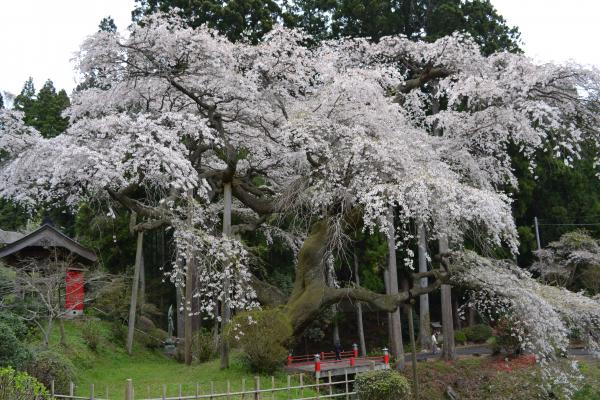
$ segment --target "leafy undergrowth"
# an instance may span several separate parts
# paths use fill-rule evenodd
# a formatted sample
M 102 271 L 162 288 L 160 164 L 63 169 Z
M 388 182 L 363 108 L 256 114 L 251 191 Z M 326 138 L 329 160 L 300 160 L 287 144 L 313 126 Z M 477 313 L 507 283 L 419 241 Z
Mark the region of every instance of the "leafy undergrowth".
M 220 371 L 218 359 L 189 367 L 179 363 L 157 351 L 152 351 L 136 343 L 131 356 L 127 354 L 122 344 L 112 338 L 109 325 L 104 323 L 99 323 L 101 338 L 96 351 L 90 350 L 83 340 L 81 334 L 84 321 L 66 321 L 65 326 L 67 346 L 60 346 L 57 328 L 52 340 L 52 350 L 61 353 L 70 359 L 76 367 L 76 395 L 87 396 L 93 383 L 96 397 L 104 398 L 107 392 L 111 400 L 123 399 L 127 379 L 132 379 L 136 396 L 142 398 L 146 397 L 161 398 L 165 385 L 168 397 L 178 395 L 180 384 L 183 394 L 195 395 L 197 383 L 201 394 L 211 393 L 211 386 L 215 393 L 224 393 L 227 389 L 227 380 L 231 382 L 230 389 L 233 392 L 241 389 L 243 379 L 247 390 L 255 388 L 255 375 L 234 355 L 229 369 Z M 287 376 L 280 372 L 274 376 L 275 386 L 284 388 L 287 384 Z M 260 388 L 272 388 L 272 376 L 260 376 Z M 278 394 L 275 398 L 288 398 L 287 390 Z M 292 386 L 298 384 L 300 378 L 296 376 L 292 378 Z M 294 396 L 298 394 L 292 390 L 290 394 Z M 311 394 L 306 389 L 304 394 Z M 272 398 L 270 392 L 267 398 Z
M 485 399 L 502 400 L 526 400 L 556 398 L 543 393 L 540 389 L 540 380 L 538 370 L 531 357 L 522 357 L 507 360 L 503 358 L 493 357 L 483 357 L 479 358 L 469 358 L 450 363 L 439 361 L 418 363 L 418 372 L 420 388 L 420 399 L 446 399 L 444 393 L 449 385 L 463 400 L 481 400 Z M 580 368 L 585 377 L 582 389 L 575 395 L 574 400 L 600 400 L 600 362 L 580 362 Z M 409 367 L 405 372 L 406 377 L 412 382 L 411 372 Z

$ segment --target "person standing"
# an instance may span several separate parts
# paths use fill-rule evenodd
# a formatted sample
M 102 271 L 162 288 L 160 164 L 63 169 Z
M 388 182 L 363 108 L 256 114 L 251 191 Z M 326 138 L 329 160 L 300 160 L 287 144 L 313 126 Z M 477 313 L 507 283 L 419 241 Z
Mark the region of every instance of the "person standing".
M 431 343 L 432 354 L 437 354 L 438 350 L 438 344 L 437 335 L 437 331 L 432 332 Z
M 341 343 L 338 341 L 336 341 L 334 345 L 335 354 L 336 360 L 341 360 L 341 351 L 342 353 Z

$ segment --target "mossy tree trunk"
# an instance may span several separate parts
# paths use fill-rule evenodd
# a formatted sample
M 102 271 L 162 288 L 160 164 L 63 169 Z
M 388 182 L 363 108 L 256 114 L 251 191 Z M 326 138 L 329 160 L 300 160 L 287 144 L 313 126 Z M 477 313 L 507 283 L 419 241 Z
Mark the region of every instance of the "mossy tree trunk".
M 393 312 L 397 310 L 400 305 L 421 294 L 430 292 L 439 288 L 441 284 L 446 278 L 446 274 L 440 270 L 434 270 L 423 273 L 414 273 L 411 277 L 413 283 L 409 289 L 393 294 L 380 294 L 361 287 L 354 286 L 339 288 L 332 288 L 327 286 L 326 277 L 326 255 L 330 232 L 326 218 L 314 223 L 308 236 L 299 252 L 294 285 L 291 295 L 284 304 L 284 308 L 290 319 L 296 335 L 301 334 L 307 326 L 327 308 L 343 300 L 360 301 L 368 303 L 373 307 L 382 311 Z M 275 296 L 277 289 L 269 290 L 263 282 L 255 285 L 259 294 L 259 299 L 269 300 L 269 293 L 273 299 L 279 298 L 279 295 Z M 430 283 L 425 289 L 415 283 L 424 276 L 432 278 Z M 282 304 L 274 301 L 269 304 Z

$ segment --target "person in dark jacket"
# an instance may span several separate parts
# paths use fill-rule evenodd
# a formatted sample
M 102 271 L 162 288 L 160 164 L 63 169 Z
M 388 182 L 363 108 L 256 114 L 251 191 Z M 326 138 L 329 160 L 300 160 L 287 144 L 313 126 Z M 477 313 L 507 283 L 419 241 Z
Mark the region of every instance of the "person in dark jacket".
M 341 344 L 338 340 L 334 343 L 334 347 L 336 360 L 341 360 L 341 353 L 342 351 Z

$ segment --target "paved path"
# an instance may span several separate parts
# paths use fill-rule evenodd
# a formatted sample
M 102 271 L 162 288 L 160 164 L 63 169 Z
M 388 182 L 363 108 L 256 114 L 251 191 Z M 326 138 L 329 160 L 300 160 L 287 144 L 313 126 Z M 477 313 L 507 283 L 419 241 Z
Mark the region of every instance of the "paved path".
M 457 356 L 469 356 L 488 355 L 492 354 L 491 350 L 488 346 L 482 345 L 477 345 L 473 346 L 464 346 L 456 347 Z M 579 359 L 594 360 L 598 360 L 594 356 L 585 349 L 581 348 L 571 348 L 568 350 L 569 356 Z M 440 357 L 440 351 L 437 355 L 430 352 L 417 353 L 417 361 L 423 361 Z M 409 363 L 413 358 L 409 352 L 404 359 Z

